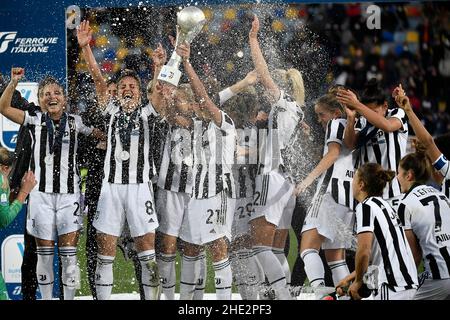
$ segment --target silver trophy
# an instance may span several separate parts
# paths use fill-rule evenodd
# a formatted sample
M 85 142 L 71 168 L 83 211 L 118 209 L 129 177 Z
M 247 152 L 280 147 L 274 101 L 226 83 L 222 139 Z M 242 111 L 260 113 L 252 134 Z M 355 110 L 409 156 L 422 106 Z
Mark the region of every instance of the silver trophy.
M 186 41 L 190 44 L 193 40 L 201 31 L 206 20 L 202 10 L 193 6 L 189 6 L 177 13 L 177 35 L 175 44 L 175 48 L 181 43 Z M 181 73 L 178 68 L 183 59 L 174 50 L 168 63 L 164 65 L 159 74 L 158 79 L 169 83 L 175 86 L 177 86 L 181 76 Z

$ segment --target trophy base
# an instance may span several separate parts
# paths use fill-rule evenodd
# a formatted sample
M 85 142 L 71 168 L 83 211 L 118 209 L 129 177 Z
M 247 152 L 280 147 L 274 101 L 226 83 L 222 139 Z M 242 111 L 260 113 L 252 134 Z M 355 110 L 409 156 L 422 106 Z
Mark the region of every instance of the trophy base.
M 158 76 L 158 80 L 164 81 L 171 84 L 177 87 L 181 77 L 181 73 L 178 69 L 171 66 L 165 65 L 164 65 L 161 70 Z

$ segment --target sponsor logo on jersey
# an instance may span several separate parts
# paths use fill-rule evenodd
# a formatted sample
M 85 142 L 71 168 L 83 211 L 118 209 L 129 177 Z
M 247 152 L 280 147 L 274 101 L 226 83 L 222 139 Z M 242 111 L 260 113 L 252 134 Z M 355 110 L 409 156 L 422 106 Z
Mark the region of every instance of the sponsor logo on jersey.
M 450 234 L 442 233 L 444 234 L 438 235 L 436 237 L 436 241 L 438 245 L 441 242 L 445 242 L 450 240 Z

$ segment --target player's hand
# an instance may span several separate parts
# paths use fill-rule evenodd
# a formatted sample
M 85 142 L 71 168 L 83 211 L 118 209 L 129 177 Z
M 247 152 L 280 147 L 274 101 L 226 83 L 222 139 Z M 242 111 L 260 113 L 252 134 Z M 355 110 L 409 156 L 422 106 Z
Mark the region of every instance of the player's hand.
M 300 195 L 302 193 L 308 188 L 309 184 L 306 180 L 303 180 L 301 183 L 297 184 L 294 190 L 294 194 L 296 197 Z
M 339 296 L 343 296 L 347 294 L 348 288 L 352 280 L 349 275 L 340 281 L 336 286 L 336 292 Z
M 249 72 L 244 79 L 244 80 L 248 86 L 253 85 L 257 83 L 259 79 L 258 80 L 258 75 L 256 71 L 257 70 L 253 70 Z
M 405 95 L 398 95 L 395 97 L 395 101 L 398 106 L 406 111 L 411 111 L 412 109 L 411 105 L 410 104 L 409 98 Z
M 396 97 L 400 95 L 400 96 L 404 96 L 406 95 L 404 89 L 403 89 L 401 84 L 398 85 L 400 86 L 398 86 L 394 89 L 392 93 L 392 97 L 395 99 Z
M 354 281 L 350 286 L 348 290 L 348 295 L 354 300 L 360 300 L 362 299 L 359 294 L 358 292 L 362 285 L 362 282 L 360 281 Z
M 259 111 L 258 112 L 256 120 L 259 121 L 267 121 L 269 116 L 269 114 L 261 110 Z
M 176 38 L 178 38 L 179 34 L 179 27 L 177 24 L 176 29 L 176 37 L 174 37 L 171 35 L 168 36 L 170 42 L 173 48 L 174 46 L 175 48 L 176 42 Z
M 311 136 L 311 131 L 312 131 L 310 126 L 304 121 L 302 121 L 300 122 L 300 126 L 302 129 L 304 134 L 308 136 Z
M 359 103 L 359 101 L 355 94 L 351 91 L 346 89 L 338 88 L 337 92 L 336 93 L 336 98 L 340 103 L 345 105 L 349 108 L 354 109 Z
M 161 43 L 159 43 L 157 48 L 153 51 L 152 56 L 153 64 L 154 62 L 155 67 L 159 67 L 163 66 L 166 62 L 167 58 L 166 52 L 162 46 Z
M 37 183 L 36 179 L 35 181 L 35 176 L 33 172 L 31 171 L 27 171 L 23 177 L 21 182 L 21 186 L 20 191 L 25 193 L 28 194 L 31 192 Z
M 186 62 L 189 60 L 190 54 L 190 47 L 189 43 L 185 42 L 183 43 L 178 45 L 176 49 L 177 54 L 181 57 L 182 57 L 183 61 Z
M 11 81 L 17 84 L 24 76 L 25 72 L 24 68 L 17 67 L 13 67 L 11 70 Z
M 344 109 L 348 119 L 355 119 L 357 114 L 358 113 L 354 110 L 349 108 L 345 105 L 344 104 Z
M 80 23 L 80 24 L 77 28 L 77 38 L 79 46 L 83 48 L 84 47 L 88 45 L 92 39 L 92 30 L 89 25 L 89 21 L 85 20 Z
M 254 19 L 252 23 L 252 27 L 250 31 L 249 36 L 251 38 L 257 38 L 257 35 L 260 28 L 259 20 L 256 14 L 254 15 Z

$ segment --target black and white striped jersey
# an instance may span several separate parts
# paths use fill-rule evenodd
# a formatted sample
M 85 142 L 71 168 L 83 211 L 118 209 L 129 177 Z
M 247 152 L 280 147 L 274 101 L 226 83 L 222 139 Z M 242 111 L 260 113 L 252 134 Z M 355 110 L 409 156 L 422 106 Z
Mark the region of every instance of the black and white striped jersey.
M 259 163 L 258 174 L 267 174 L 274 170 L 280 169 L 284 172 L 288 169 L 284 160 L 288 154 L 297 152 L 291 149 L 293 137 L 299 128 L 304 116 L 303 112 L 294 99 L 281 90 L 279 100 L 273 105 L 269 114 L 268 123 L 268 128 L 265 135 L 261 133 L 265 130 L 260 128 L 258 135 Z
M 154 123 L 151 141 L 152 141 L 152 149 L 156 175 L 151 179 L 154 184 L 157 180 L 160 170 L 164 148 L 165 141 L 169 131 L 169 123 L 160 115 L 156 111 L 150 101 L 147 106 L 150 110 L 151 116 L 154 121 Z
M 107 149 L 104 167 L 104 180 L 110 183 L 121 184 L 144 183 L 149 182 L 156 174 L 156 170 L 154 160 L 155 146 L 153 142 L 155 126 L 157 122 L 157 115 L 151 111 L 150 105 L 138 107 L 134 113 L 127 114 L 122 111 L 120 106 L 112 100 L 104 112 L 107 123 L 108 132 Z M 121 123 L 121 119 L 129 117 L 130 131 L 125 138 L 121 138 L 121 131 L 124 127 Z M 124 143 L 120 140 L 124 140 Z
M 417 185 L 410 190 L 399 203 L 398 214 L 405 230 L 412 230 L 419 242 L 422 252 L 425 270 L 431 273 L 433 279 L 446 279 L 450 278 L 450 204 L 448 198 L 441 192 L 430 186 L 424 185 Z
M 417 272 L 413 256 L 400 221 L 397 215 L 388 202 L 379 197 L 370 197 L 357 205 L 356 210 L 356 233 L 372 232 L 374 236 L 374 240 L 372 244 L 371 256 L 369 263 L 378 266 L 379 271 L 378 278 L 378 284 L 386 283 L 393 291 L 401 291 L 405 289 L 417 288 L 418 282 Z
M 66 120 L 61 120 L 57 123 L 51 120 L 47 113 L 36 112 L 33 116 L 26 110 L 23 125 L 29 126 L 32 137 L 32 152 L 30 164 L 30 169 L 34 172 L 37 182 L 36 189 L 42 192 L 63 194 L 68 193 L 76 193 L 80 192 L 79 183 L 80 180 L 76 161 L 76 157 L 78 144 L 78 134 L 81 133 L 87 135 L 91 134 L 93 129 L 84 125 L 80 117 L 76 115 L 63 113 L 63 116 Z M 60 143 L 56 143 L 58 132 L 62 133 Z M 64 121 L 65 123 L 64 131 L 60 130 L 59 126 Z M 54 147 L 52 152 L 50 146 L 52 140 Z M 48 128 L 48 123 L 51 123 L 53 130 Z M 49 131 L 53 133 L 53 137 L 50 137 Z
M 439 171 L 444 178 L 444 179 L 442 183 L 441 191 L 445 194 L 447 198 L 450 198 L 450 164 L 449 162 L 443 154 L 441 154 L 441 155 L 433 164 L 434 168 Z
M 333 119 L 328 122 L 325 137 L 325 141 L 323 153 L 324 157 L 328 152 L 328 143 L 337 143 L 341 145 L 340 153 L 338 158 L 332 166 L 320 176 L 316 192 L 321 194 L 330 193 L 336 203 L 343 205 L 351 209 L 354 209 L 354 199 L 351 184 L 353 179 L 354 171 L 352 155 L 349 149 L 345 147 L 343 141 L 345 128 L 347 124 L 347 119 Z
M 193 171 L 194 185 L 192 196 L 197 199 L 210 198 L 225 190 L 226 190 L 229 196 L 235 197 L 235 192 L 233 178 L 231 171 L 232 166 L 234 162 L 236 147 L 236 130 L 232 119 L 224 112 L 220 111 L 222 116 L 221 127 L 216 126 L 213 121 L 207 122 L 195 119 L 193 127 L 194 127 L 193 145 L 194 159 Z
M 257 127 L 249 122 L 244 125 L 244 128 L 237 129 L 237 149 L 235 162 L 232 168 L 232 172 L 235 185 L 235 194 L 237 198 L 244 198 L 253 197 L 255 186 L 255 178 L 257 170 Z
M 158 180 L 157 184 L 159 188 L 175 192 L 179 192 L 191 194 L 193 183 L 192 169 L 193 163 L 192 140 L 192 131 L 174 126 L 169 126 L 169 130 L 165 138 L 161 164 L 158 176 Z
M 364 139 L 363 134 L 366 138 L 365 144 L 355 151 L 355 168 L 359 168 L 363 164 L 369 162 L 380 164 L 385 170 L 391 170 L 397 172 L 399 161 L 406 155 L 406 151 L 408 134 L 408 127 L 406 114 L 403 109 L 398 108 L 394 109 L 389 109 L 385 118 L 396 118 L 400 120 L 402 124 L 401 128 L 394 132 L 386 132 L 371 125 L 364 117 L 360 117 L 355 126 L 355 131 L 360 132 L 360 139 Z M 399 183 L 396 177 L 384 188 L 383 198 L 391 198 L 400 195 L 401 191 Z

